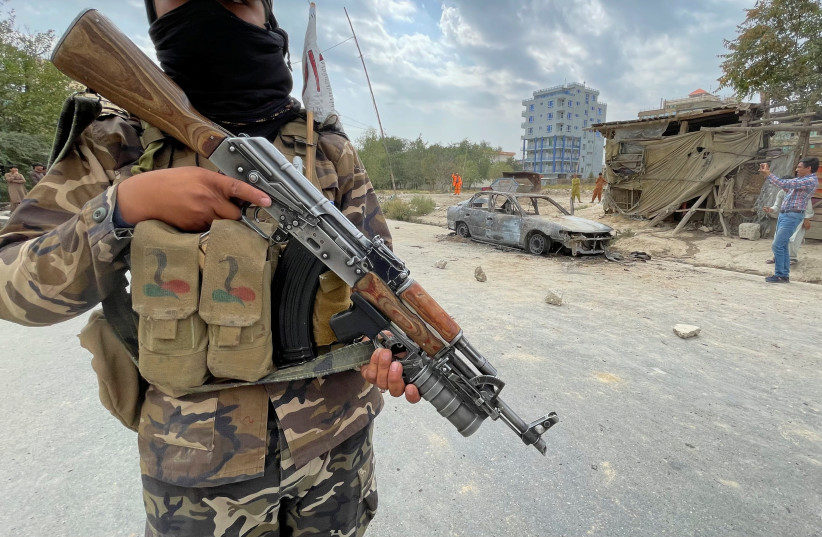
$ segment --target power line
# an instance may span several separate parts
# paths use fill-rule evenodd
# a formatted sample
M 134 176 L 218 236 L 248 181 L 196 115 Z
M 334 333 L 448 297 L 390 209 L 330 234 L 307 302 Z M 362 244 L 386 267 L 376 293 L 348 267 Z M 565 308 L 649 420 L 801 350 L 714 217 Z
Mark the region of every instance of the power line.
M 321 53 L 324 54 L 328 51 L 333 49 L 355 38 L 352 36 L 332 46 L 322 50 Z M 299 60 L 290 62 L 293 64 L 291 65 L 294 65 L 301 64 L 302 60 L 301 59 Z

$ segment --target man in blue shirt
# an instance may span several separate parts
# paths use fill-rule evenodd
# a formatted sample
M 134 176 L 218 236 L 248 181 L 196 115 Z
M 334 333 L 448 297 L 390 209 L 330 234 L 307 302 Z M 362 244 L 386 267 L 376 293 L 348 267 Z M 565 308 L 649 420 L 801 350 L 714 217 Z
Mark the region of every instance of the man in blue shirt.
M 789 283 L 790 264 L 788 246 L 790 238 L 798 226 L 802 223 L 806 206 L 818 186 L 819 182 L 816 173 L 819 167 L 819 159 L 814 157 L 801 159 L 796 168 L 796 179 L 781 179 L 772 174 L 767 163 L 760 164 L 760 171 L 768 181 L 786 192 L 780 210 L 777 222 L 777 228 L 772 246 L 772 250 L 774 254 L 774 275 L 764 279 L 769 283 Z

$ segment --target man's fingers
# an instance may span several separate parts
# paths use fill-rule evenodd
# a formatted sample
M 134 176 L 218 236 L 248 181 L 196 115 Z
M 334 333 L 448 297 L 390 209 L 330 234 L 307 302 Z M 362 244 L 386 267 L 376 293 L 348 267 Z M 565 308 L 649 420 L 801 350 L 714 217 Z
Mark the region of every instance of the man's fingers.
M 416 385 L 411 384 L 407 384 L 405 388 L 405 396 L 407 401 L 414 404 L 421 400 L 421 396 Z
M 366 365 L 361 368 L 361 373 L 364 379 L 368 382 L 372 384 L 376 384 L 377 379 L 377 375 L 378 365 L 380 357 L 380 350 L 376 349 L 371 356 L 370 363 Z
M 226 199 L 234 198 L 248 202 L 258 206 L 267 207 L 271 205 L 271 199 L 262 191 L 242 181 L 223 175 L 215 174 L 214 179 L 218 188 Z
M 388 381 L 390 368 L 393 361 L 392 353 L 386 349 L 380 349 L 377 370 L 377 375 L 376 384 L 380 389 L 385 390 L 389 388 L 389 383 Z
M 394 360 L 389 366 L 388 379 L 388 390 L 393 397 L 398 397 L 404 393 L 405 389 L 405 383 L 402 376 L 402 364 Z

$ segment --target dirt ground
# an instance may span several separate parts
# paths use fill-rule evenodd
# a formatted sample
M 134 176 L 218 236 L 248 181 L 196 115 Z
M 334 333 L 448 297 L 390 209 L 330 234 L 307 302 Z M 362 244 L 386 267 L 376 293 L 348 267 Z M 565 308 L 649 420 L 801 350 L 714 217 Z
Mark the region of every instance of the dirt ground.
M 772 257 L 770 236 L 756 241 L 742 239 L 734 235 L 725 238 L 721 231 L 705 232 L 696 229 L 702 224 L 689 223 L 683 231 L 676 235 L 671 235 L 675 225 L 666 222 L 651 229 L 646 220 L 633 220 L 617 214 L 605 214 L 600 203 L 593 204 L 584 202 L 576 206 L 575 215 L 601 222 L 617 230 L 620 236 L 612 244 L 612 250 L 625 255 L 635 251 L 645 252 L 653 258 L 685 263 L 694 266 L 715 268 L 765 276 L 773 274 L 773 266 L 764 262 Z M 822 283 L 822 241 L 807 239 L 800 250 L 798 263 L 791 267 L 791 280 L 812 283 Z M 447 229 L 446 214 L 447 207 L 471 197 L 475 192 L 469 192 L 456 196 L 452 194 L 434 193 L 424 194 L 433 198 L 438 205 L 432 213 L 418 219 L 419 223 L 434 225 Z M 567 208 L 571 190 L 551 190 L 548 194 Z M 583 200 L 590 199 L 591 189 L 583 189 L 581 196 Z M 381 201 L 391 195 L 391 191 L 379 192 Z M 401 193 L 400 198 L 409 199 L 415 194 Z

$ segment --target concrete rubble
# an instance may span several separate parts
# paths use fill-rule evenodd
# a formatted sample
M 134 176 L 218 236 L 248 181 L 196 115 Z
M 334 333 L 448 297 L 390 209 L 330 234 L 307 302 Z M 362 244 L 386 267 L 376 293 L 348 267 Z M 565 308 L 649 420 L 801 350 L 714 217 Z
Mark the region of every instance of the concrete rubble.
M 694 325 L 682 324 L 676 324 L 673 328 L 674 333 L 680 338 L 685 339 L 697 336 L 700 333 L 701 329 L 700 327 Z

